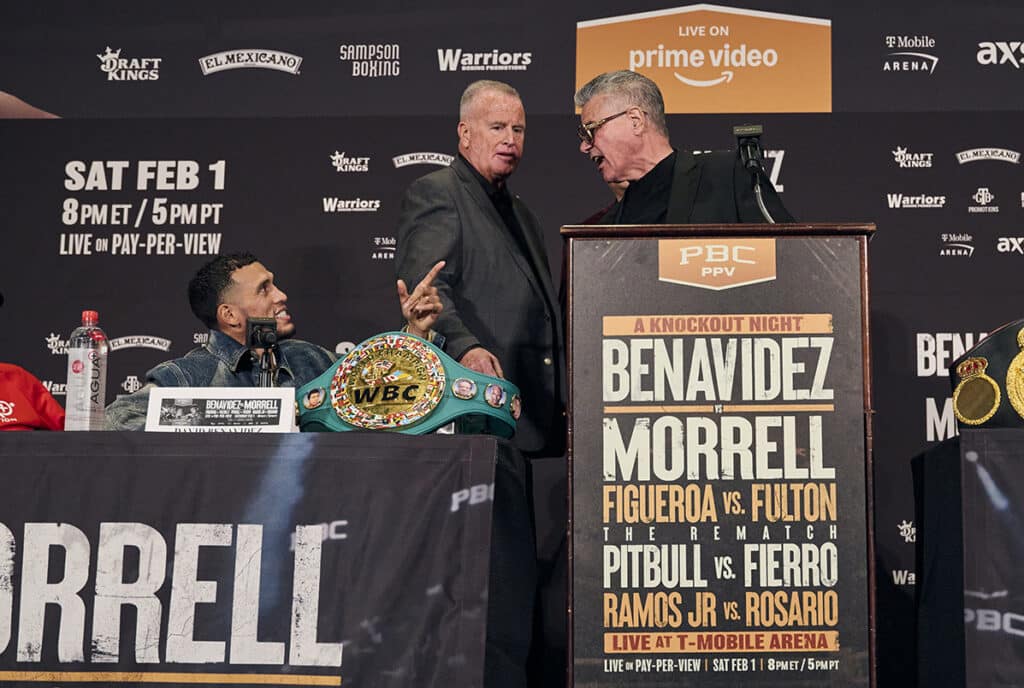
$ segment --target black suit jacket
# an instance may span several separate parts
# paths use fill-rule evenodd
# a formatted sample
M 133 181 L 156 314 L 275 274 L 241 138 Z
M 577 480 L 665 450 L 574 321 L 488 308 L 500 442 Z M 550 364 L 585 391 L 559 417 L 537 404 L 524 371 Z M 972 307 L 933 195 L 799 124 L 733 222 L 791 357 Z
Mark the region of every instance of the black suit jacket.
M 734 151 L 719 151 L 695 155 L 687 151 L 677 151 L 665 224 L 765 223 L 757 205 L 750 173 L 742 167 L 739 157 Z M 775 222 L 792 222 L 793 218 L 783 205 L 771 184 L 762 183 L 764 201 Z M 604 225 L 617 222 L 619 204 L 615 204 L 601 220 Z
M 473 346 L 482 346 L 498 357 L 507 379 L 521 388 L 523 409 L 514 443 L 527 454 L 538 456 L 560 456 L 565 448 L 563 340 L 561 318 L 539 223 L 518 197 L 513 196 L 513 208 L 529 249 L 525 254 L 508 229 L 468 163 L 457 155 L 451 166 L 419 178 L 408 188 L 402 203 L 396 259 L 397 276 L 413 287 L 439 259 L 448 262 L 435 281 L 445 308 L 434 328 L 447 338 L 446 351 L 457 360 Z

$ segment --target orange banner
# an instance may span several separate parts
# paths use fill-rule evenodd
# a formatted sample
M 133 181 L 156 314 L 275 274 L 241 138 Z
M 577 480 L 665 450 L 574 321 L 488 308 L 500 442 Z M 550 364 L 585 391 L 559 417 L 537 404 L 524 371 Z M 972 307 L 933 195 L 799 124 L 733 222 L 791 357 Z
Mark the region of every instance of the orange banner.
M 831 20 L 704 4 L 578 22 L 576 88 L 606 71 L 629 69 L 643 74 L 657 83 L 665 99 L 666 113 L 831 112 Z

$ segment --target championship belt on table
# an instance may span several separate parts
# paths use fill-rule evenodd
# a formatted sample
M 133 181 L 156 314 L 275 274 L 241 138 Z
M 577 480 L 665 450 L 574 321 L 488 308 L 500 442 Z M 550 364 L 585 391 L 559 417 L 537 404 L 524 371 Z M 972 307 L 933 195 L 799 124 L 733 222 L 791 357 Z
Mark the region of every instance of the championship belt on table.
M 416 336 L 400 332 L 388 332 L 367 339 L 313 381 L 296 390 L 299 426 L 302 431 L 384 430 L 412 434 L 430 433 L 460 417 L 471 415 L 486 416 L 488 430 L 504 438 L 512 437 L 521 411 L 521 400 L 518 388 L 508 381 L 472 371 L 462 366 L 434 345 Z

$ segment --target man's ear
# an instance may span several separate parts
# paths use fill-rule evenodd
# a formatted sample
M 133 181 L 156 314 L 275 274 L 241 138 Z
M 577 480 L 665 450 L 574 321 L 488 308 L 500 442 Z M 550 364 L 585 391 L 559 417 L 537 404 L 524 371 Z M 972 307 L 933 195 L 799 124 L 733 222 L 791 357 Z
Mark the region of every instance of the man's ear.
M 232 305 L 225 303 L 220 303 L 217 308 L 217 319 L 222 329 L 234 329 L 240 327 L 244 324 L 240 312 Z
M 638 134 L 642 133 L 647 124 L 646 115 L 639 107 L 632 107 L 628 116 L 630 119 L 633 133 Z
M 468 124 L 461 120 L 458 124 L 457 129 L 460 147 L 465 148 L 469 148 L 470 136 L 470 129 Z

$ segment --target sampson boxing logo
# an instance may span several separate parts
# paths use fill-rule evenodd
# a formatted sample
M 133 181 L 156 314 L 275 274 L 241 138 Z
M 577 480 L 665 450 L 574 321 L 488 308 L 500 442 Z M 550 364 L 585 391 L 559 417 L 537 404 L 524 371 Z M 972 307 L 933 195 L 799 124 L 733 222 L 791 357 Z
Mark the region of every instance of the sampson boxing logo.
M 667 113 L 722 112 L 831 112 L 831 24 L 830 20 L 704 4 L 577 22 L 577 50 L 576 83 L 577 89 L 600 72 L 627 69 L 644 74 L 658 84 L 664 96 Z
M 351 76 L 368 78 L 389 77 L 397 77 L 400 73 L 400 46 L 396 44 L 344 44 L 339 46 L 339 61 L 351 63 Z
M 198 61 L 204 76 L 228 70 L 246 68 L 267 69 L 285 72 L 294 75 L 298 75 L 303 58 L 293 54 L 274 50 L 262 49 L 241 49 L 215 53 L 198 58 Z
M 122 58 L 120 48 L 114 52 L 108 45 L 104 53 L 96 55 L 100 62 L 100 70 L 107 75 L 107 81 L 154 81 L 159 79 L 159 71 L 162 58 Z

